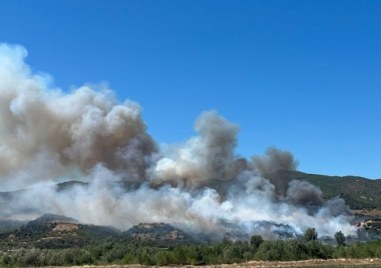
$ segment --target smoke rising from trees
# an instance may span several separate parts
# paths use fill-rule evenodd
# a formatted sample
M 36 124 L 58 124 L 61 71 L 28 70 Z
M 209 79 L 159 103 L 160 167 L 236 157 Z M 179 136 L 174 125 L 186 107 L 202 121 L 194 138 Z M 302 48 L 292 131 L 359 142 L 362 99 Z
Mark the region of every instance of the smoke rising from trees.
M 313 227 L 321 234 L 332 234 L 339 229 L 348 234 L 354 231 L 349 223 L 350 213 L 342 199 L 324 202 L 319 189 L 306 182 L 285 180 L 282 171 L 295 170 L 297 163 L 291 153 L 271 148 L 262 156 L 256 156 L 249 160 L 238 156 L 235 152 L 237 142 L 238 126 L 226 120 L 215 111 L 203 112 L 195 123 L 196 136 L 183 143 L 170 146 L 163 150 L 150 135 L 142 118 L 139 105 L 130 101 L 119 103 L 108 88 L 95 89 L 90 86 L 83 86 L 67 93 L 50 86 L 49 77 L 32 72 L 24 61 L 27 53 L 23 47 L 2 44 L 0 48 L 0 176 L 2 190 L 17 189 L 29 189 L 16 195 L 0 212 L 0 217 L 10 218 L 45 213 L 63 214 L 88 223 L 110 225 L 125 229 L 140 222 L 166 222 L 196 233 L 207 233 L 222 234 L 229 225 L 251 234 L 268 231 L 270 237 L 272 225 L 267 222 L 275 222 L 279 227 L 288 226 L 300 234 L 308 227 Z M 55 183 L 67 180 L 78 180 L 89 183 L 86 187 L 80 186 L 58 190 Z

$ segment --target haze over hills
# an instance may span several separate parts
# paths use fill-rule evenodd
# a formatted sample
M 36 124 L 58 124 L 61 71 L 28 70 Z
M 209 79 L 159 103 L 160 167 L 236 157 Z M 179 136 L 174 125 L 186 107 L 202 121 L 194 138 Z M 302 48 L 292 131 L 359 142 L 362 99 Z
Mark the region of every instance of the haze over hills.
M 343 198 L 348 206 L 352 209 L 381 209 L 381 180 L 372 180 L 355 176 L 346 176 L 342 177 L 336 176 L 330 176 L 314 174 L 310 174 L 298 171 L 290 171 L 282 170 L 275 173 L 266 175 L 269 179 L 280 176 L 284 179 L 281 184 L 287 185 L 294 180 L 307 181 L 321 189 L 324 200 L 330 200 L 338 197 Z M 153 236 L 158 237 L 162 236 L 161 240 L 170 239 L 171 235 L 181 240 L 188 241 L 192 240 L 186 233 L 177 231 L 169 225 L 157 223 L 153 223 L 153 225 L 147 224 L 139 224 L 125 232 L 141 240 L 150 240 Z M 0 220 L 0 232 L 8 232 L 17 229 L 24 225 L 24 231 L 36 226 L 50 222 L 63 222 L 75 224 L 80 224 L 77 220 L 65 217 L 61 217 L 52 215 L 51 217 L 47 214 L 31 222 L 16 220 Z M 29 190 L 27 189 L 10 192 L 0 192 L 0 201 L 4 204 L 15 201 L 21 195 Z M 87 183 L 76 181 L 68 181 L 66 182 L 57 184 L 57 192 L 64 191 L 77 187 L 85 189 L 90 185 Z M 235 237 L 247 238 L 247 234 L 241 233 L 233 228 L 224 235 Z M 149 234 L 153 229 L 155 234 Z M 175 232 L 170 235 L 173 230 Z
M 344 199 L 347 205 L 353 210 L 362 209 L 381 209 L 381 179 L 369 179 L 364 177 L 347 175 L 349 176 L 337 176 L 318 174 L 312 174 L 299 171 L 292 171 L 283 170 L 275 172 L 277 174 L 268 174 L 268 178 L 272 181 L 271 177 L 282 177 L 282 182 L 285 187 L 293 180 L 307 181 L 321 189 L 323 199 L 327 200 L 338 197 Z M 78 185 L 86 186 L 88 184 L 74 181 L 70 181 L 68 182 L 59 184 L 59 189 L 63 189 L 67 187 L 72 187 Z
M 279 187 L 286 187 L 293 180 L 307 181 L 320 188 L 322 192 L 322 196 L 325 201 L 336 197 L 340 197 L 344 199 L 351 209 L 381 209 L 381 179 L 369 179 L 357 176 L 332 176 L 317 174 L 311 174 L 298 171 L 290 171 L 282 170 L 275 173 L 264 175 L 273 181 L 272 177 L 282 177 L 282 181 L 279 182 Z M 70 189 L 74 187 L 81 187 L 85 188 L 89 186 L 88 183 L 77 181 L 69 181 L 57 184 L 57 190 L 62 191 Z M 26 189 L 8 192 L 0 192 L 0 203 L 16 198 L 23 193 Z

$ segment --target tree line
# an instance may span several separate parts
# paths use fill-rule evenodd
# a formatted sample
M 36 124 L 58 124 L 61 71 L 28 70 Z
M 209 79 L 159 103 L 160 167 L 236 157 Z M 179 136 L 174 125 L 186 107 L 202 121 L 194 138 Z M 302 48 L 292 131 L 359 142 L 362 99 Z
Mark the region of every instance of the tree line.
M 251 260 L 282 261 L 290 261 L 310 259 L 349 258 L 381 257 L 381 241 L 376 241 L 345 246 L 345 237 L 340 231 L 335 234 L 337 246 L 324 245 L 317 240 L 318 235 L 314 229 L 307 229 L 302 238 L 290 240 L 278 240 L 264 241 L 260 235 L 252 236 L 249 241 L 240 241 L 232 242 L 226 239 L 219 243 L 207 244 L 200 244 L 178 245 L 166 247 L 158 246 L 151 246 L 128 239 L 119 239 L 109 238 L 97 243 L 90 243 L 80 248 L 53 249 L 39 248 L 19 248 L 0 252 L 0 266 L 4 267 L 37 266 L 55 266 L 97 264 L 132 264 L 155 265 L 199 265 L 240 263 Z

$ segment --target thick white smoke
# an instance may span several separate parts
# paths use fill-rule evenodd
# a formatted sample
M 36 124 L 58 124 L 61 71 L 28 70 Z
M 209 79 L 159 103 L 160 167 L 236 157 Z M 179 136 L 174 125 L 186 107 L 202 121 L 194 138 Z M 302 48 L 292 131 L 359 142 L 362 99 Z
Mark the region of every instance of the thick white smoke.
M 348 234 L 353 231 L 348 210 L 342 200 L 324 202 L 321 198 L 321 191 L 309 183 L 296 181 L 282 183 L 282 177 L 278 171 L 295 169 L 296 162 L 290 153 L 271 148 L 264 157 L 254 157 L 252 162 L 235 155 L 238 127 L 212 111 L 202 113 L 195 123 L 196 136 L 183 143 L 160 149 L 148 133 L 138 105 L 132 102 L 118 103 L 109 89 L 105 88 L 96 90 L 87 85 L 66 93 L 50 87 L 48 78 L 43 75 L 34 74 L 25 63 L 26 50 L 19 46 L 2 45 L 0 47 L 0 172 L 1 190 L 18 189 L 27 189 L 6 200 L 0 200 L 0 216 L 5 218 L 46 213 L 62 214 L 89 223 L 115 226 L 124 230 L 140 222 L 164 222 L 179 226 L 195 233 L 210 233 L 222 235 L 231 225 L 250 234 L 261 233 L 270 236 L 275 223 L 300 233 L 308 227 L 315 227 L 321 235 L 328 235 L 340 230 Z M 89 184 L 59 190 L 55 182 L 79 180 Z
M 0 80 L 0 175 L 3 181 L 16 179 L 23 181 L 48 180 L 77 173 L 85 173 L 100 163 L 115 171 L 122 171 L 126 180 L 140 180 L 144 178 L 147 167 L 147 161 L 146 157 L 155 151 L 155 144 L 146 131 L 146 127 L 140 116 L 140 108 L 137 104 L 130 102 L 120 104 L 114 99 L 110 90 L 106 89 L 96 91 L 87 86 L 80 87 L 68 94 L 63 93 L 57 89 L 49 89 L 47 80 L 42 76 L 33 74 L 24 62 L 26 51 L 21 46 L 11 47 L 3 44 L 0 48 Z

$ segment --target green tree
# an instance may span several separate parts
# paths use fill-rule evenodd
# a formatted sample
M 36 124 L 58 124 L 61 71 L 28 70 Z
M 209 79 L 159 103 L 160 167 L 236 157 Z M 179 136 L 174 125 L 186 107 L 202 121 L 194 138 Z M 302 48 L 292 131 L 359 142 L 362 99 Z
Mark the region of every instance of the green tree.
M 260 235 L 253 235 L 250 240 L 250 245 L 256 249 L 257 249 L 264 240 L 263 239 Z
M 195 254 L 195 262 L 192 264 L 197 265 L 205 265 L 206 263 L 205 259 L 204 258 L 203 252 L 198 248 L 197 247 Z
M 12 265 L 12 258 L 7 254 L 5 255 L 4 256 L 2 260 L 2 263 L 6 266 L 10 265 L 11 263 Z
M 277 240 L 275 241 L 264 241 L 259 247 L 255 255 L 255 259 L 259 260 L 274 261 L 285 261 L 296 260 L 296 258 L 293 254 L 287 242 L 282 240 Z
M 344 234 L 340 231 L 339 231 L 334 234 L 336 235 L 334 235 L 338 246 L 345 246 L 345 238 Z
M 307 241 L 313 241 L 317 240 L 318 235 L 315 229 L 316 228 L 309 228 L 305 231 L 304 235 L 304 239 Z

